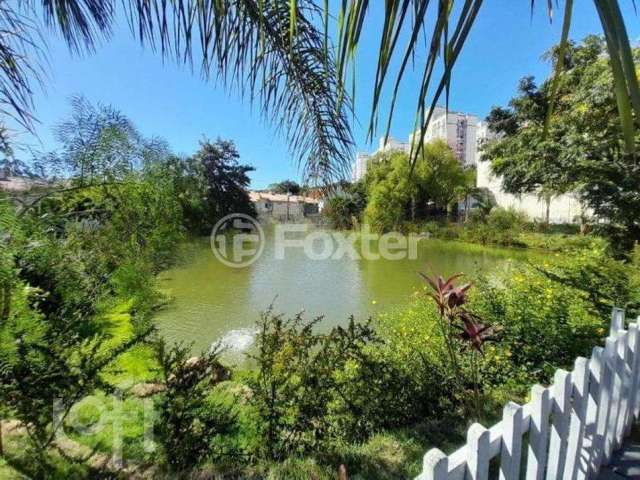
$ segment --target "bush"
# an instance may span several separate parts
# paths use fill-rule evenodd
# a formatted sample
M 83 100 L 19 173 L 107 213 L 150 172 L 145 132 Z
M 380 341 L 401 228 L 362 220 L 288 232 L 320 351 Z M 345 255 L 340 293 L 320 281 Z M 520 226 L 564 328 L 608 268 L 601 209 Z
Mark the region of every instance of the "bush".
M 323 214 L 329 221 L 332 228 L 341 229 L 348 229 L 355 228 L 361 220 L 362 214 L 366 206 L 367 200 L 366 193 L 362 184 L 350 185 L 346 193 L 329 198 L 326 205 L 323 210 Z
M 381 342 L 369 323 L 360 324 L 351 319 L 347 328 L 337 327 L 324 334 L 314 332 L 314 325 L 321 319 L 305 322 L 301 315 L 286 319 L 269 311 L 262 315 L 257 336 L 255 359 L 258 369 L 256 377 L 251 383 L 253 393 L 252 402 L 259 412 L 263 422 L 259 429 L 259 435 L 262 441 L 262 456 L 274 460 L 282 460 L 292 456 L 333 451 L 340 442 L 362 441 L 375 431 L 391 427 L 416 417 L 415 401 L 411 395 L 410 379 L 393 364 L 388 363 L 377 347 Z
M 202 465 L 205 460 L 219 461 L 234 453 L 227 450 L 224 446 L 224 437 L 235 431 L 235 420 L 230 408 L 211 395 L 213 386 L 221 379 L 216 375 L 222 368 L 218 360 L 219 351 L 212 349 L 209 353 L 190 358 L 189 348 L 179 345 L 168 349 L 162 340 L 157 345 L 158 360 L 163 369 L 166 391 L 158 398 L 157 405 L 158 413 L 155 425 L 155 429 L 169 466 L 172 472 L 184 472 Z

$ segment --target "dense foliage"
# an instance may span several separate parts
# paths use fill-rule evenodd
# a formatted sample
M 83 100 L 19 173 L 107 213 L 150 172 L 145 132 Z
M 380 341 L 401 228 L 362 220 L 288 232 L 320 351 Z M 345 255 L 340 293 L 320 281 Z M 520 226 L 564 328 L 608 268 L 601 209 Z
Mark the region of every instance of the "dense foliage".
M 500 137 L 487 145 L 484 158 L 492 162 L 492 170 L 503 177 L 504 188 L 511 193 L 536 192 L 545 198 L 568 192 L 576 192 L 584 207 L 592 211 L 598 221 L 595 227 L 610 236 L 616 245 L 628 250 L 640 237 L 640 197 L 638 193 L 640 174 L 636 155 L 628 152 L 619 120 L 613 79 L 603 39 L 591 35 L 578 44 L 570 44 L 564 52 L 566 65 L 561 77 L 552 117 L 547 120 L 552 80 L 548 79 L 538 86 L 530 76 L 520 82 L 518 95 L 512 99 L 508 108 L 495 108 L 488 117 L 489 127 Z M 558 55 L 555 49 L 548 56 Z
M 399 228 L 402 223 L 431 216 L 442 216 L 454 208 L 454 202 L 465 195 L 461 193 L 461 187 L 473 181 L 459 162 L 450 148 L 445 142 L 438 140 L 426 145 L 413 168 L 408 154 L 400 151 L 382 152 L 372 158 L 365 180 L 367 191 L 367 204 L 364 214 L 364 220 L 374 231 L 387 231 Z
M 296 182 L 292 180 L 283 180 L 283 181 L 275 183 L 269 185 L 267 189 L 274 193 L 280 194 L 284 194 L 299 195 L 303 190 L 301 186 Z
M 323 210 L 323 214 L 328 220 L 332 227 L 338 229 L 346 229 L 357 228 L 361 222 L 363 213 L 367 204 L 367 191 L 365 183 L 362 181 L 341 186 L 339 190 L 328 198 Z
M 61 149 L 45 155 L 56 169 L 45 173 L 67 176 L 62 180 L 53 176 L 47 188 L 28 195 L 0 196 L 0 409 L 4 416 L 18 420 L 26 429 L 26 442 L 31 460 L 24 462 L 17 457 L 17 468 L 31 476 L 48 478 L 67 454 L 56 440 L 71 411 L 85 398 L 98 392 L 107 393 L 132 379 L 126 376 L 156 365 L 147 341 L 154 332 L 149 316 L 163 300 L 155 285 L 155 275 L 176 260 L 178 246 L 187 233 L 197 233 L 217 218 L 236 211 L 252 212 L 246 189 L 248 167 L 237 164 L 238 154 L 231 141 L 204 142 L 192 159 L 178 160 L 163 148 L 151 148 L 127 119 L 110 107 L 93 107 L 81 99 L 74 101 L 72 118 L 59 126 Z M 167 423 L 160 437 L 169 448 L 169 468 L 178 469 L 211 457 L 212 432 L 231 428 L 232 420 L 225 420 L 221 410 L 214 412 L 196 392 L 203 389 L 205 370 L 191 369 L 197 380 L 184 387 L 185 349 L 161 349 L 157 369 L 172 378 L 159 408 L 165 419 L 179 416 L 182 424 Z M 192 433 L 206 425 L 201 437 L 191 435 L 192 443 L 184 442 L 183 428 L 191 427 Z M 195 409 L 201 412 L 189 422 L 185 413 Z M 191 175 L 169 175 L 172 167 Z M 217 355 L 202 357 L 211 365 Z M 203 212 L 201 216 L 186 217 L 194 211 Z M 44 156 L 39 155 L 32 164 L 37 166 Z M 178 450 L 171 441 L 177 441 L 183 450 Z M 207 438 L 204 446 L 198 438 Z
M 221 373 L 223 369 L 219 361 L 219 351 L 214 349 L 197 357 L 191 357 L 189 348 L 182 345 L 167 347 L 164 341 L 159 341 L 156 348 L 166 390 L 160 395 L 157 401 L 158 414 L 155 425 L 155 432 L 162 447 L 169 468 L 175 473 L 183 473 L 203 464 L 204 461 L 219 461 L 234 452 L 227 451 L 221 443 L 221 437 L 231 434 L 235 426 L 235 420 L 230 408 L 211 396 L 212 388 L 225 378 Z

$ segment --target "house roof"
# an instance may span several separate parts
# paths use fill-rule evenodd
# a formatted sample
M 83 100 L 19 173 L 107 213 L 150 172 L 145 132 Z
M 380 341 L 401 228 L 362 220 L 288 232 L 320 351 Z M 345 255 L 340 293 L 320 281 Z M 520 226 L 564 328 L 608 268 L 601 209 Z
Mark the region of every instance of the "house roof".
M 251 202 L 256 202 L 260 200 L 266 200 L 272 202 L 281 202 L 285 203 L 288 201 L 292 203 L 311 203 L 315 204 L 318 203 L 318 200 L 313 198 L 297 195 L 277 194 L 268 192 L 264 192 L 250 191 L 249 193 Z

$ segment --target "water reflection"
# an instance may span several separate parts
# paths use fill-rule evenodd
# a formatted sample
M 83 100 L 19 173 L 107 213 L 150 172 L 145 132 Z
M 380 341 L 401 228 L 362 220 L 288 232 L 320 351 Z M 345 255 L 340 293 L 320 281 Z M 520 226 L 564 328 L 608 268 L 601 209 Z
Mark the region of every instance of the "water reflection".
M 291 315 L 303 310 L 308 318 L 323 315 L 322 328 L 346 322 L 350 314 L 361 320 L 377 312 L 407 302 L 414 291 L 422 286 L 417 271 L 450 275 L 461 271 L 471 275 L 509 268 L 512 262 L 532 257 L 531 253 L 519 250 L 486 248 L 458 243 L 424 239 L 418 244 L 418 258 L 413 260 L 370 260 L 345 258 L 317 261 L 309 260 L 302 249 L 289 249 L 283 261 L 274 257 L 273 234 L 267 234 L 264 253 L 253 265 L 242 269 L 230 268 L 220 263 L 211 253 L 207 240 L 195 242 L 190 246 L 191 254 L 184 264 L 160 275 L 161 284 L 176 300 L 157 315 L 157 325 L 167 340 L 193 342 L 195 351 L 207 349 L 212 342 L 220 341 L 232 352 L 240 353 L 251 345 L 258 315 L 273 303 L 275 311 Z

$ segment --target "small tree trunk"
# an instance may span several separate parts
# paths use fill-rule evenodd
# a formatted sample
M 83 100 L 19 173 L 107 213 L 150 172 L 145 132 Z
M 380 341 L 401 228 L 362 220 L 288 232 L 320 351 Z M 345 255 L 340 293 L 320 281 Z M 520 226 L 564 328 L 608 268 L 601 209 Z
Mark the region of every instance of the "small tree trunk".
M 465 207 L 464 220 L 465 224 L 468 220 L 469 206 L 469 196 L 467 193 L 465 196 L 464 203 Z
M 551 198 L 548 194 L 546 197 L 545 195 L 546 211 L 545 218 L 545 222 L 547 226 L 550 224 L 550 208 Z

